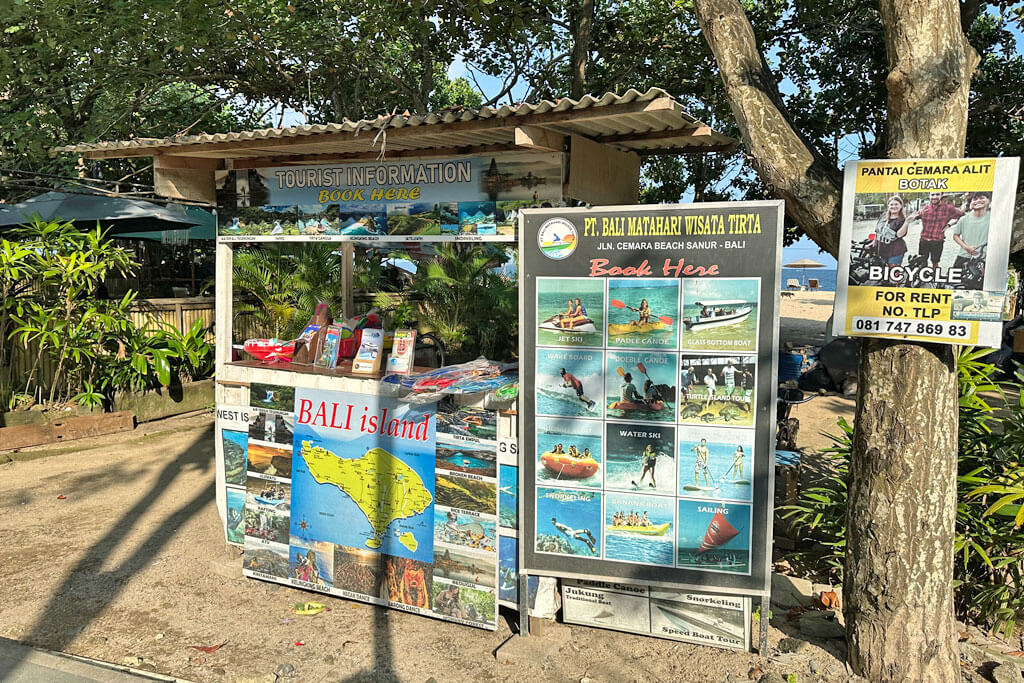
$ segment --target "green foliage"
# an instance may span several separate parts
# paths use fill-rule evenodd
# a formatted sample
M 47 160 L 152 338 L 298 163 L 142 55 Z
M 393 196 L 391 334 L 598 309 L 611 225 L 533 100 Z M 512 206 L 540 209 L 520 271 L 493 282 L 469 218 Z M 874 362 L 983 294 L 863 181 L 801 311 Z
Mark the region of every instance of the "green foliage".
M 510 360 L 517 351 L 518 327 L 518 297 L 516 283 L 510 278 L 495 271 L 509 260 L 509 254 L 496 246 L 455 243 L 438 243 L 435 258 L 419 266 L 412 290 L 420 299 L 420 321 L 443 341 L 451 362 L 460 362 L 483 355 L 492 360 Z
M 1024 372 L 1019 367 L 1012 380 L 998 385 L 990 381 L 994 368 L 980 359 L 989 351 L 965 348 L 958 357 L 958 381 L 960 393 L 957 510 L 955 553 L 955 601 L 958 617 L 989 625 L 1010 635 L 1024 613 L 1024 480 L 1024 393 Z M 826 452 L 833 464 L 832 473 L 816 486 L 804 490 L 796 504 L 780 508 L 783 517 L 792 520 L 796 528 L 819 546 L 813 551 L 794 554 L 801 563 L 824 562 L 829 577 L 841 581 L 845 544 L 847 493 L 849 474 L 848 457 L 852 441 L 852 427 L 840 420 L 844 433 L 834 438 L 835 446 Z
M 99 406 L 120 390 L 143 390 L 210 375 L 213 368 L 213 349 L 204 339 L 206 331 L 199 321 L 183 334 L 172 328 L 140 330 L 133 324 L 130 311 L 136 295 L 130 291 L 119 300 L 96 299 L 92 294 L 110 273 L 132 274 L 136 265 L 127 251 L 106 239 L 101 229 L 82 230 L 69 223 L 37 221 L 13 232 L 18 242 L 0 244 L 0 253 L 20 254 L 17 268 L 7 266 L 0 275 L 5 278 L 16 272 L 26 279 L 14 286 L 0 280 L 0 287 L 14 293 L 5 299 L 4 314 L 9 314 L 10 328 L 0 340 L 0 345 L 10 357 L 9 340 L 33 351 L 32 368 L 23 386 L 8 388 L 12 397 L 34 396 L 52 403 L 70 400 L 83 405 Z M 43 381 L 43 365 L 54 368 L 52 375 Z
M 236 296 L 235 316 L 247 317 L 255 323 L 257 336 L 291 339 L 298 335 L 312 316 L 318 303 L 322 301 L 327 303 L 336 316 L 340 313 L 344 291 L 341 276 L 341 259 L 336 246 L 325 244 L 285 244 L 235 250 L 233 261 L 233 284 Z

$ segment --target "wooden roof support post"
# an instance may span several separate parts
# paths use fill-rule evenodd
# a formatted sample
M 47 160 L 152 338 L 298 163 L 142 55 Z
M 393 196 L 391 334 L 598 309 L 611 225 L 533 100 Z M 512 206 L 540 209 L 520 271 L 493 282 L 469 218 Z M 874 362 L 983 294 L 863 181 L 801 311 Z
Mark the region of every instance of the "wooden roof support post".
M 223 163 L 220 159 L 188 157 L 158 154 L 153 157 L 154 179 L 154 189 L 156 194 L 167 198 L 206 203 L 212 205 L 216 204 L 216 195 L 214 174 L 216 170 L 222 167 Z
M 569 175 L 564 192 L 564 196 L 597 205 L 632 204 L 638 203 L 640 156 L 632 152 L 625 152 L 580 136 L 572 135 L 569 159 Z
M 566 137 L 558 133 L 535 126 L 520 126 L 515 129 L 515 146 L 542 151 L 564 152 Z

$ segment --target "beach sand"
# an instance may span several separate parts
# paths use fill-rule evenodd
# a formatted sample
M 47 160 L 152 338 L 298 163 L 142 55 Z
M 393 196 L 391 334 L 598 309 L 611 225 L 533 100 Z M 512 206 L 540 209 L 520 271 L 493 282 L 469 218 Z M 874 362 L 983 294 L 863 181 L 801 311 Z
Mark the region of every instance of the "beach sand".
M 780 308 L 780 349 L 785 349 L 787 344 L 794 346 L 822 346 L 831 335 L 826 333 L 827 322 L 833 311 L 834 292 L 804 292 L 793 292 L 791 296 L 782 296 Z M 832 446 L 833 441 L 825 435 L 842 433 L 836 422 L 841 416 L 852 424 L 855 402 L 853 398 L 848 398 L 835 394 L 830 394 L 793 407 L 791 415 L 801 421 L 797 442 L 803 450 L 818 450 Z

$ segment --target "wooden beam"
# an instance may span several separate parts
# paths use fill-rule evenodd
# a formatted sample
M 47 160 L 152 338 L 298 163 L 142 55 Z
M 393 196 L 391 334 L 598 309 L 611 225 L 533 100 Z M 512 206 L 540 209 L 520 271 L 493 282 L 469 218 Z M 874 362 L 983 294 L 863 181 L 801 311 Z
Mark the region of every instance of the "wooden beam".
M 357 153 L 274 156 L 253 158 L 241 158 L 233 160 L 233 168 L 238 170 L 255 168 L 337 162 L 373 161 L 379 158 L 379 152 L 363 152 Z M 523 149 L 511 144 L 495 144 L 476 146 L 422 149 L 418 150 L 403 150 L 386 153 L 385 159 L 446 157 L 462 155 L 487 154 L 511 151 L 523 151 Z
M 0 428 L 0 451 L 45 444 L 134 430 L 134 417 L 132 411 L 119 411 L 121 412 L 67 418 L 45 423 L 14 426 Z
M 387 129 L 387 137 L 394 138 L 421 135 L 440 135 L 446 133 L 513 128 L 523 125 L 538 125 L 572 121 L 584 121 L 639 113 L 672 110 L 675 101 L 665 97 L 648 101 L 528 115 L 484 118 L 444 124 L 429 124 L 413 125 Z M 120 158 L 153 156 L 174 150 L 212 153 L 236 150 L 262 150 L 314 142 L 351 141 L 357 136 L 351 132 L 337 132 L 262 139 L 255 139 L 210 143 L 195 143 L 112 150 L 92 150 L 81 153 L 88 158 Z M 361 134 L 367 136 L 368 143 L 379 130 L 372 125 L 362 129 Z
M 596 205 L 635 204 L 638 200 L 640 157 L 632 152 L 624 152 L 581 136 L 572 135 L 569 162 L 569 177 L 564 189 L 568 197 Z
M 663 130 L 640 133 L 628 133 L 615 135 L 587 136 L 591 140 L 604 144 L 612 144 L 622 142 L 650 141 L 675 138 L 698 137 L 710 136 L 713 132 L 709 126 L 695 126 L 684 128 Z
M 224 168 L 223 160 L 219 158 L 180 156 L 171 154 L 158 154 L 153 157 L 154 166 L 166 169 L 201 170 L 220 170 Z
M 565 149 L 566 137 L 562 134 L 534 126 L 520 126 L 515 129 L 515 146 L 537 150 L 561 152 Z

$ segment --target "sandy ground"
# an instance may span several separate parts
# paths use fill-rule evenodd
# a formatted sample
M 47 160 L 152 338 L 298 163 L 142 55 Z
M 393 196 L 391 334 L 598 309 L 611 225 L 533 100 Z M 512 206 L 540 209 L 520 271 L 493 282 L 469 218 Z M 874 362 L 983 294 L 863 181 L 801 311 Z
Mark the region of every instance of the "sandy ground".
M 61 451 L 34 448 L 16 457 L 51 456 L 0 464 L 0 635 L 36 646 L 149 669 L 191 680 L 272 680 L 282 664 L 293 667 L 296 681 L 627 681 L 655 680 L 706 681 L 747 680 L 751 669 L 797 674 L 804 681 L 811 661 L 828 675 L 813 680 L 847 681 L 843 662 L 816 645 L 769 661 L 756 656 L 595 629 L 557 625 L 541 637 L 515 638 L 495 658 L 495 652 L 512 634 L 504 621 L 497 632 L 488 632 L 242 578 L 237 551 L 226 546 L 214 500 L 214 459 L 212 417 L 206 415 L 151 424 L 131 434 L 89 439 Z M 308 598 L 322 600 L 333 609 L 314 618 L 291 615 L 290 606 Z M 792 627 L 778 614 L 769 633 L 773 647 Z M 189 647 L 227 644 L 209 655 Z M 832 650 L 841 655 L 842 641 L 830 641 Z
M 213 418 L 205 414 L 144 425 L 133 433 L 79 441 L 65 447 L 28 449 L 0 468 L 0 635 L 36 646 L 143 668 L 192 680 L 274 680 L 274 673 L 294 667 L 294 680 L 315 681 L 629 681 L 652 680 L 703 681 L 746 680 L 754 667 L 807 679 L 810 663 L 826 674 L 811 680 L 847 681 L 840 642 L 831 641 L 832 653 L 812 644 L 796 655 L 776 655 L 773 659 L 590 628 L 557 625 L 541 636 L 512 639 L 507 620 L 493 633 L 241 578 L 239 552 L 225 544 L 214 498 Z M 797 344 L 822 344 L 825 321 L 831 313 L 831 293 L 799 293 L 782 299 L 782 340 Z M 852 419 L 853 401 L 826 395 L 795 408 L 792 414 L 801 420 L 800 444 L 807 449 L 827 446 L 838 415 Z M 332 611 L 313 617 L 298 617 L 289 612 L 295 602 L 310 599 L 326 602 Z M 775 615 L 769 633 L 772 652 L 782 636 L 797 634 L 782 615 Z M 189 647 L 227 644 L 209 655 Z

